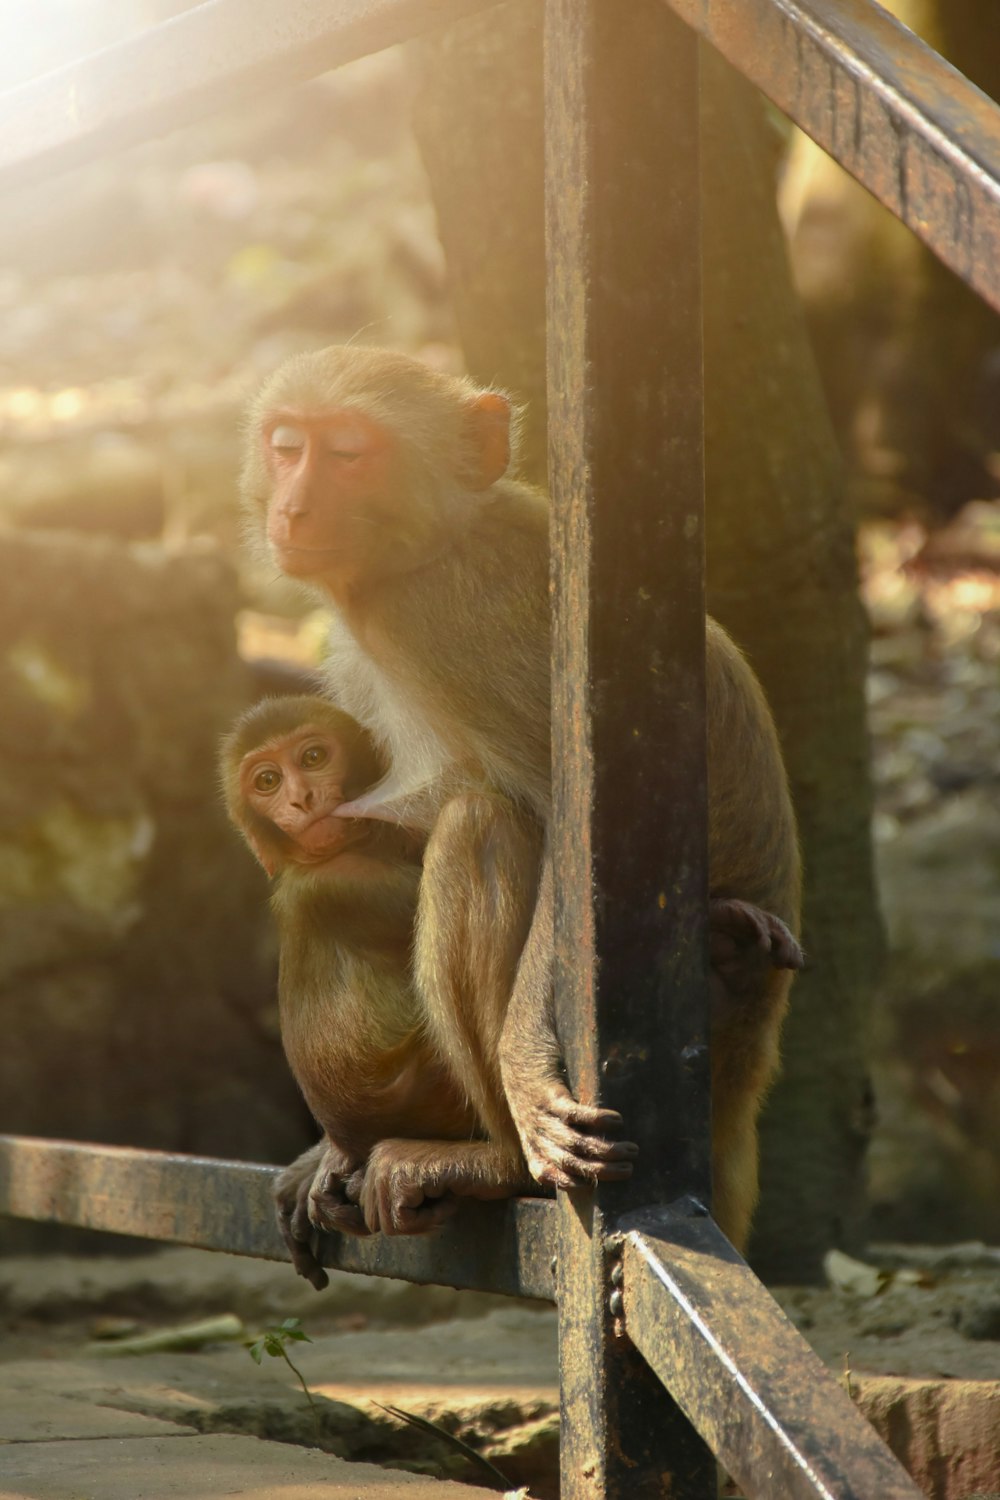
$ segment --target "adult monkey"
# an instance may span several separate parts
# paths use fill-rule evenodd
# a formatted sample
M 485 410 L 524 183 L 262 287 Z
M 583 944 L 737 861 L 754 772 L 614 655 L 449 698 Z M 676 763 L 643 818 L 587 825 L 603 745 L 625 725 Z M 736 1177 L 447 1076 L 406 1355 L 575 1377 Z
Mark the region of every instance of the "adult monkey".
M 343 807 L 344 814 L 399 821 L 429 832 L 418 913 L 415 973 L 438 1043 L 455 1062 L 476 1112 L 497 1140 L 520 1143 L 534 1179 L 557 1188 L 627 1176 L 636 1147 L 617 1138 L 621 1116 L 574 1100 L 562 1079 L 552 1000 L 552 873 L 550 860 L 516 855 L 526 815 L 544 829 L 550 815 L 548 525 L 545 495 L 510 477 L 512 412 L 508 399 L 391 352 L 348 345 L 290 359 L 266 384 L 250 414 L 242 485 L 252 533 L 285 573 L 319 588 L 334 611 L 327 675 L 335 701 L 367 727 L 388 756 L 390 771 L 379 787 Z M 715 1216 L 736 1245 L 744 1245 L 757 1192 L 757 1115 L 777 1063 L 778 1039 L 793 969 L 803 961 L 792 933 L 798 922 L 799 866 L 793 816 L 774 726 L 755 677 L 723 630 L 707 622 L 710 915 L 713 968 L 713 1161 Z M 476 911 L 459 912 L 471 871 L 483 891 Z M 520 878 L 500 885 L 493 872 L 514 862 Z

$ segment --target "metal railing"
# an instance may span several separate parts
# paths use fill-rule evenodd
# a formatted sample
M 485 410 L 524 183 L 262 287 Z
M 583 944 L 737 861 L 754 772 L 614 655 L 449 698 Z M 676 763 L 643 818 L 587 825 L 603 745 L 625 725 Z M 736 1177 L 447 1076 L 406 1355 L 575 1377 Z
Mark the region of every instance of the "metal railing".
M 570 1081 L 583 1099 L 628 1097 L 629 1132 L 645 1149 L 631 1184 L 464 1209 L 430 1239 L 326 1238 L 325 1263 L 344 1269 L 555 1300 L 559 1308 L 564 1497 L 569 1500 L 715 1497 L 717 1458 L 753 1500 L 903 1500 L 919 1491 L 708 1216 L 709 1134 L 705 1001 L 706 898 L 702 425 L 701 332 L 697 33 L 701 33 L 992 305 L 1000 309 L 1000 109 L 870 0 L 668 0 L 677 23 L 651 28 L 664 87 L 645 99 L 618 73 L 614 35 L 659 0 L 545 0 L 550 459 L 555 592 L 553 638 L 557 1004 Z M 494 3 L 490 0 L 210 0 L 167 24 L 0 96 L 0 189 L 89 159 L 389 45 Z M 18 1216 L 286 1260 L 272 1217 L 269 1187 L 276 1168 L 9 1136 L 0 1140 L 0 1210 Z M 628 172 L 628 138 L 637 129 L 670 134 L 669 214 L 653 211 L 651 185 Z M 673 749 L 669 778 L 632 748 L 668 739 Z M 642 404 L 651 388 L 672 413 L 669 432 L 652 430 Z M 650 641 L 675 690 L 649 702 Z M 670 1021 L 654 1035 L 647 1018 L 667 1012 Z M 670 888 L 666 910 L 648 896 Z

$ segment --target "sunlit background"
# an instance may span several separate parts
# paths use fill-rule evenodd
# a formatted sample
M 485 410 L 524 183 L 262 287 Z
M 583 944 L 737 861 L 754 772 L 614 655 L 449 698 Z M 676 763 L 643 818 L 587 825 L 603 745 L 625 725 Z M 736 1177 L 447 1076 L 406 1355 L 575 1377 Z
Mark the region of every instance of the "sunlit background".
M 235 625 L 243 665 L 310 666 L 322 656 L 324 615 L 242 551 L 236 493 L 240 415 L 247 392 L 288 353 L 359 335 L 410 351 L 446 369 L 463 366 L 435 210 L 411 124 L 413 77 L 404 52 L 392 50 L 5 198 L 0 224 L 0 521 L 20 538 L 84 536 L 86 557 L 114 555 L 116 568 L 155 557 L 161 575 L 194 553 L 221 578 L 183 602 L 191 699 L 208 699 L 207 677 L 195 670 L 199 640 L 228 653 Z M 849 506 L 858 522 L 862 588 L 875 636 L 868 685 L 876 790 L 875 839 L 895 966 L 877 1019 L 882 1120 L 872 1159 L 874 1193 L 888 1233 L 926 1232 L 945 1215 L 955 1234 L 1000 1234 L 1000 1048 L 996 1011 L 998 875 L 993 851 L 1000 752 L 1000 335 L 995 317 L 934 282 L 912 240 L 780 120 L 774 132 L 777 192 L 793 265 L 847 465 Z M 77 815 L 24 835 L 24 792 L 14 781 L 0 804 L 0 864 L 19 871 L 12 928 L 55 890 L 128 891 L 128 873 L 148 856 L 143 817 L 155 773 L 144 763 L 129 803 L 97 837 Z M 187 7 L 158 0 L 41 0 L 0 6 L 0 85 L 5 88 L 130 35 Z M 57 919 L 73 1005 L 59 999 L 59 977 L 38 981 L 36 948 L 24 937 L 8 976 L 11 992 L 38 983 L 25 1012 L 91 1016 L 98 1027 L 114 1013 L 97 972 L 132 933 L 131 984 L 152 941 L 126 899 L 118 910 Z M 5 669 L 62 719 L 31 731 L 72 774 L 64 798 L 83 797 L 91 771 L 73 762 L 72 715 L 85 703 L 115 699 L 111 645 L 94 647 L 94 681 L 73 675 L 41 628 L 7 654 Z M 172 809 L 212 804 L 212 730 L 164 770 Z M 181 1146 L 215 1121 L 206 1080 L 181 1140 L 164 1114 L 162 1140 Z M 57 569 L 51 613 L 95 585 Z M 267 999 L 259 999 L 253 1025 L 273 1066 L 277 1044 Z M 148 1097 L 121 1107 L 123 1139 L 143 1120 Z M 165 661 L 176 628 L 158 624 L 150 647 Z M 8 752 L 21 774 L 32 757 L 11 730 Z M 9 1089 L 33 1044 L 29 1017 L 22 1056 L 11 1058 Z M 931 933 L 950 948 L 933 966 L 924 952 Z M 191 904 L 209 910 L 216 894 L 197 890 Z M 140 692 L 130 677 L 119 695 L 130 705 Z M 226 869 L 243 870 L 235 847 Z

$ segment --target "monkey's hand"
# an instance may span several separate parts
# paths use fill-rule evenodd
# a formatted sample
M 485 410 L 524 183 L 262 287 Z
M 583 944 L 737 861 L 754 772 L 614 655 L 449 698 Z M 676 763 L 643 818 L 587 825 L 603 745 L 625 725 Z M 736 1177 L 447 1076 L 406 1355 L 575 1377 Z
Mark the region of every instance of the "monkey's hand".
M 778 917 L 747 902 L 729 898 L 713 898 L 709 904 L 710 962 L 731 992 L 756 990 L 761 970 L 778 969 L 802 970 L 805 960 L 801 947 L 785 923 Z
M 618 1181 L 630 1178 L 639 1147 L 634 1143 L 616 1138 L 624 1123 L 618 1111 L 577 1102 L 563 1082 L 557 1077 L 512 1083 L 508 1071 L 505 1075 L 509 1105 L 532 1178 L 542 1185 L 565 1190 L 596 1182 Z
M 529 1186 L 520 1153 L 486 1142 L 418 1141 L 403 1139 L 382 1141 L 373 1150 L 366 1165 L 360 1199 L 368 1229 L 389 1235 L 420 1234 L 434 1229 L 455 1213 L 460 1198 L 497 1199 L 511 1196 Z
M 308 1195 L 318 1166 L 325 1154 L 327 1144 L 324 1139 L 308 1150 L 280 1173 L 274 1183 L 273 1194 L 278 1228 L 290 1253 L 295 1271 L 309 1281 L 317 1291 L 323 1290 L 329 1283 L 319 1257 L 319 1236 L 308 1221 Z

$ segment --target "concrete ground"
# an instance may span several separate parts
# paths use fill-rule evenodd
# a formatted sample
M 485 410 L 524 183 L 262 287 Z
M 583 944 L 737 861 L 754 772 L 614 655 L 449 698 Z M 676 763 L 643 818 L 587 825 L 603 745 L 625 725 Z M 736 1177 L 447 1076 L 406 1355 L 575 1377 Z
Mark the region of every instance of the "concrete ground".
M 1 1500 L 141 1500 L 186 1500 L 238 1495 L 247 1500 L 398 1500 L 461 1500 L 465 1497 L 496 1495 L 494 1491 L 400 1473 L 391 1474 L 370 1465 L 348 1463 L 316 1450 L 300 1450 L 253 1438 L 199 1435 L 191 1429 L 175 1427 L 167 1434 L 155 1431 L 158 1424 L 146 1422 L 147 1431 L 115 1432 L 113 1423 L 93 1423 L 99 1430 L 92 1437 L 67 1439 L 56 1422 L 57 1434 L 47 1440 L 23 1441 L 2 1450 Z
M 557 1372 L 553 1311 L 491 1297 L 334 1274 L 327 1292 L 318 1296 L 285 1267 L 197 1251 L 169 1250 L 133 1258 L 7 1260 L 0 1263 L 0 1304 L 8 1327 L 0 1359 L 0 1500 L 158 1500 L 162 1497 L 280 1496 L 282 1500 L 369 1500 L 462 1500 L 498 1491 L 483 1470 L 440 1434 L 410 1426 L 386 1407 L 418 1414 L 489 1454 L 515 1491 L 527 1462 L 535 1475 L 553 1467 L 557 1450 Z M 159 1333 L 220 1312 L 236 1316 L 236 1337 L 192 1348 L 123 1355 L 111 1334 Z M 278 1357 L 253 1363 L 245 1344 L 268 1327 L 297 1315 L 310 1339 L 287 1346 L 312 1395 L 311 1405 L 293 1371 Z
M 253 1497 L 426 1500 L 491 1493 L 487 1473 L 443 1434 L 458 1438 L 500 1470 L 512 1491 L 527 1485 L 534 1500 L 553 1500 L 558 1492 L 558 1374 L 554 1310 L 537 1304 L 334 1273 L 328 1290 L 318 1295 L 286 1267 L 206 1252 L 170 1249 L 133 1257 L 8 1259 L 0 1262 L 0 1313 L 7 1329 L 0 1355 L 0 1500 L 147 1500 L 239 1494 Z M 778 1299 L 933 1500 L 1000 1499 L 1000 1269 L 974 1259 L 921 1271 L 919 1282 L 886 1273 L 875 1296 L 810 1288 L 781 1292 Z M 116 1353 L 122 1336 L 156 1334 L 221 1314 L 234 1325 L 229 1340 L 135 1354 Z M 296 1376 L 280 1358 L 250 1359 L 246 1343 L 289 1317 L 299 1318 L 310 1339 L 287 1346 L 314 1399 L 311 1406 Z M 442 1432 L 406 1424 L 399 1412 L 432 1422 Z

